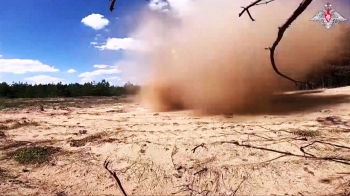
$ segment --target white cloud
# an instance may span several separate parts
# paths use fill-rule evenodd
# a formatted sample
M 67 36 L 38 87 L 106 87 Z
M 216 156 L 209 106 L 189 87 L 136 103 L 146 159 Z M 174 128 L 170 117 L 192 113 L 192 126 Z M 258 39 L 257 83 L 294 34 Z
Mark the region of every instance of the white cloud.
M 109 65 L 101 64 L 97 64 L 93 65 L 94 68 L 103 69 L 107 68 L 108 66 Z
M 95 79 L 95 77 L 99 76 L 115 74 L 121 73 L 122 72 L 118 69 L 114 68 L 115 69 L 98 69 L 91 72 L 85 72 L 79 75 L 78 77 L 82 78 L 82 81 L 91 81 Z
M 127 68 L 132 68 L 133 70 L 133 67 L 136 67 L 141 69 L 140 65 L 143 63 L 139 63 L 136 61 L 120 60 L 122 61 L 116 62 L 115 64 L 108 66 L 111 68 L 123 68 L 124 71 L 126 67 Z
M 0 54 L 0 58 L 2 58 L 4 56 Z
M 62 82 L 63 84 L 64 79 L 54 77 L 46 75 L 38 75 L 36 76 L 24 78 L 24 80 L 28 81 L 34 84 L 47 84 L 52 83 L 56 84 L 60 82 Z
M 96 14 L 94 13 L 87 16 L 80 21 L 87 26 L 91 27 L 96 30 L 98 30 L 102 29 L 109 24 L 109 20 L 104 17 L 104 16 L 100 14 Z
M 144 50 L 145 48 L 145 46 L 139 41 L 135 40 L 132 38 L 108 38 L 106 43 L 104 45 L 98 46 L 94 46 L 97 48 L 101 50 L 140 50 Z
M 99 43 L 95 42 L 90 42 L 91 45 L 97 45 Z
M 25 59 L 0 59 L 0 74 L 1 72 L 5 73 L 22 74 L 30 72 L 57 72 L 60 70 L 53 67 L 43 63 L 37 60 Z
M 74 69 L 71 69 L 67 70 L 67 73 L 75 73 L 77 71 Z
M 116 80 L 121 81 L 122 79 L 120 77 L 116 76 L 114 77 L 110 77 L 106 79 L 109 80 Z

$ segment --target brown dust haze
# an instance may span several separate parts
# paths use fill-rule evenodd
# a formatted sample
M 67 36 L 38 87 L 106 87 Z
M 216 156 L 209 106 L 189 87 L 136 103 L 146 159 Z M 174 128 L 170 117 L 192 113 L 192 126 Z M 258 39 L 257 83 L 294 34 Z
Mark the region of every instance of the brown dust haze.
M 296 89 L 295 84 L 279 76 L 273 71 L 269 57 L 269 51 L 263 48 L 271 47 L 276 38 L 278 27 L 282 25 L 293 12 L 300 2 L 296 1 L 277 1 L 266 5 L 262 5 L 252 8 L 251 12 L 256 21 L 251 21 L 246 13 L 242 17 L 238 17 L 241 7 L 248 5 L 251 1 L 214 0 L 202 0 L 198 1 L 191 1 L 182 12 L 167 15 L 149 11 L 142 12 L 140 24 L 132 36 L 147 43 L 149 50 L 141 51 L 138 55 L 147 57 L 147 63 L 143 62 L 142 66 L 148 70 L 147 75 L 143 78 L 145 86 L 141 91 L 140 96 L 144 104 L 148 106 L 155 111 L 170 111 L 182 109 L 192 109 L 202 114 L 241 113 L 253 113 L 261 111 L 268 111 L 272 106 L 276 92 L 290 91 Z M 298 80 L 303 80 L 308 74 L 334 55 L 342 48 L 339 39 L 342 35 L 342 25 L 337 25 L 328 30 L 320 24 L 309 20 L 324 7 L 324 1 L 318 1 L 310 6 L 292 25 L 285 33 L 284 37 L 277 48 L 275 56 L 277 66 L 281 72 Z

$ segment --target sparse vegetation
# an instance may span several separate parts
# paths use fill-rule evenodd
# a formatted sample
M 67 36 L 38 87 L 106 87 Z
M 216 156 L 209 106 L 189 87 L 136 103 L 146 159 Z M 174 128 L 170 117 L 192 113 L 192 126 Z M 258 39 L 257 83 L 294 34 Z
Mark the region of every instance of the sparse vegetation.
M 334 128 L 327 130 L 332 133 L 349 133 L 350 131 L 350 129 L 342 128 Z
M 77 108 L 87 108 L 92 107 L 95 105 L 109 104 L 120 103 L 125 103 L 129 101 L 126 98 L 126 96 L 103 96 L 99 97 L 95 96 L 89 96 L 87 97 L 77 97 L 55 98 L 29 98 L 21 99 L 23 98 L 13 99 L 2 99 L 6 106 L 1 108 L 0 109 L 16 109 L 14 110 L 22 109 L 26 109 L 40 111 L 49 109 L 58 110 L 67 110 L 72 107 Z M 122 112 L 121 110 L 109 111 L 112 112 Z
M 296 129 L 292 129 L 291 132 L 296 135 L 304 137 L 316 137 L 321 135 L 320 131 L 316 130 L 310 130 Z
M 123 87 L 111 86 L 106 80 L 97 83 L 32 85 L 24 83 L 0 83 L 0 109 L 9 108 L 36 107 L 36 112 L 27 111 L 17 114 L 12 111 L 0 111 L 7 118 L 11 118 L 0 123 L 0 138 L 8 137 L 0 146 L 0 194 L 19 195 L 54 195 L 58 196 L 77 195 L 112 195 L 129 193 L 133 195 L 255 195 L 297 195 L 312 194 L 317 195 L 327 193 L 347 195 L 350 189 L 349 179 L 350 153 L 348 129 L 321 130 L 327 126 L 344 126 L 346 122 L 330 120 L 324 119 L 333 123 L 309 126 L 311 130 L 304 129 L 305 115 L 267 116 L 263 118 L 246 116 L 241 120 L 232 115 L 225 115 L 228 119 L 208 118 L 204 121 L 195 120 L 190 115 L 178 113 L 167 116 L 158 113 L 152 114 L 135 105 L 124 105 L 122 109 L 114 105 L 96 106 L 108 102 L 90 96 L 117 96 L 137 93 L 140 88 L 128 82 Z M 329 83 L 318 83 L 316 87 L 332 87 L 350 84 L 349 75 L 335 76 Z M 279 30 L 279 37 L 270 49 L 273 68 L 278 73 L 273 61 L 274 51 L 283 33 L 296 18 L 291 17 Z M 304 4 L 313 0 L 305 0 L 293 14 L 297 16 L 308 6 Z M 19 119 L 21 114 L 37 121 L 31 121 L 27 119 L 13 120 L 15 113 Z M 114 178 L 120 190 L 115 189 L 116 184 L 109 178 L 107 171 Z M 105 156 L 110 156 L 116 165 L 107 159 L 102 165 Z M 62 149 L 44 145 L 63 146 L 65 150 L 59 153 Z M 108 103 L 116 104 L 116 99 L 109 98 Z M 106 130 L 118 138 L 109 138 Z M 70 148 L 84 146 L 88 143 L 92 143 L 87 148 Z M 26 164 L 40 164 L 35 169 Z M 248 10 L 250 6 L 243 9 L 253 19 Z M 322 135 L 322 141 L 314 141 L 321 138 L 314 138 Z M 46 126 L 34 127 L 27 126 L 40 126 L 39 122 Z M 299 128 L 289 129 L 290 125 Z M 341 134 L 345 137 L 333 137 Z M 17 177 L 8 177 L 15 173 Z M 256 0 L 256 5 L 263 0 Z M 350 73 L 350 69 L 346 69 L 346 73 Z M 282 126 L 284 131 L 278 132 Z M 66 97 L 60 100 L 56 97 Z M 16 161 L 6 161 L 10 158 Z M 125 191 L 122 183 L 126 184 Z M 58 159 L 51 159 L 55 155 Z M 50 165 L 43 165 L 50 161 Z M 111 0 L 112 5 L 116 0 Z
M 20 121 L 11 122 L 11 121 L 6 123 L 2 122 L 0 122 L 1 123 L 3 124 L 0 124 L 0 130 L 8 130 L 15 129 L 26 126 L 37 126 L 41 125 L 37 122 L 24 120 L 22 122 Z
M 40 164 L 49 161 L 50 157 L 55 153 L 59 151 L 59 149 L 57 148 L 46 146 L 31 146 L 29 147 L 25 147 L 18 149 L 13 152 L 8 153 L 8 156 L 11 157 L 19 163 L 22 164 Z
M 71 140 L 70 145 L 70 146 L 75 147 L 79 147 L 83 146 L 87 143 L 90 142 L 94 142 L 94 141 L 102 139 L 106 134 L 107 133 L 102 132 L 100 133 L 88 136 L 82 139 L 75 140 Z

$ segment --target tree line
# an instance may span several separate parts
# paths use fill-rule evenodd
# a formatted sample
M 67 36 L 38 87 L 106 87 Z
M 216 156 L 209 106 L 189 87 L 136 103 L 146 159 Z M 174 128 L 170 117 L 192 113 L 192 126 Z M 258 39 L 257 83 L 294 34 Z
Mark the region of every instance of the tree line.
M 78 83 L 64 84 L 60 83 L 54 84 L 30 84 L 21 82 L 9 84 L 5 82 L 0 83 L 0 97 L 5 98 L 44 98 L 67 97 L 96 96 L 110 96 L 133 95 L 137 94 L 141 87 L 128 82 L 123 86 L 114 86 L 105 80 L 98 82 L 89 82 L 82 84 Z M 330 88 L 346 86 L 350 86 L 350 64 L 341 64 L 330 65 L 326 75 L 313 74 L 308 77 L 314 84 L 314 88 Z M 301 90 L 306 88 L 300 85 Z
M 31 84 L 19 82 L 17 83 L 8 84 L 5 82 L 0 83 L 0 97 L 7 98 L 43 98 L 66 97 L 70 97 L 93 96 L 117 96 L 135 94 L 140 90 L 140 86 L 128 82 L 123 86 L 116 86 L 110 85 L 109 81 L 103 80 L 99 82 L 89 82 L 82 84 L 77 83 L 65 84 L 60 83 L 54 84 Z

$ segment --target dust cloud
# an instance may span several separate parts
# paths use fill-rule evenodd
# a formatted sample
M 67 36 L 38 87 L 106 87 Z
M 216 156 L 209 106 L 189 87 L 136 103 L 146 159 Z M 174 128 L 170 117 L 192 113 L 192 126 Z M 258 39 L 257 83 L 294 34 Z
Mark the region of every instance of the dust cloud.
M 139 26 L 132 36 L 148 44 L 149 50 L 139 52 L 139 56 L 146 56 L 147 60 L 141 66 L 149 71 L 143 79 L 145 84 L 140 93 L 143 103 L 155 111 L 167 111 L 191 109 L 201 114 L 244 113 L 255 113 L 261 111 L 267 111 L 271 108 L 274 101 L 275 93 L 297 89 L 293 83 L 279 76 L 273 71 L 269 57 L 269 52 L 265 47 L 270 47 L 276 38 L 278 27 L 282 25 L 293 12 L 300 2 L 296 1 L 278 1 L 265 5 L 256 6 L 251 9 L 252 16 L 257 20 L 252 22 L 246 13 L 242 17 L 238 17 L 241 7 L 248 5 L 250 1 L 234 0 L 202 0 L 188 2 L 187 9 L 175 14 L 167 14 L 148 11 L 142 12 Z M 275 57 L 278 68 L 281 72 L 298 80 L 303 80 L 312 71 L 316 69 L 328 59 L 332 57 L 341 47 L 340 37 L 342 36 L 342 25 L 337 25 L 328 30 L 319 23 L 308 21 L 325 6 L 323 1 L 317 1 L 310 6 L 292 25 L 285 33 L 284 37 L 277 49 Z

